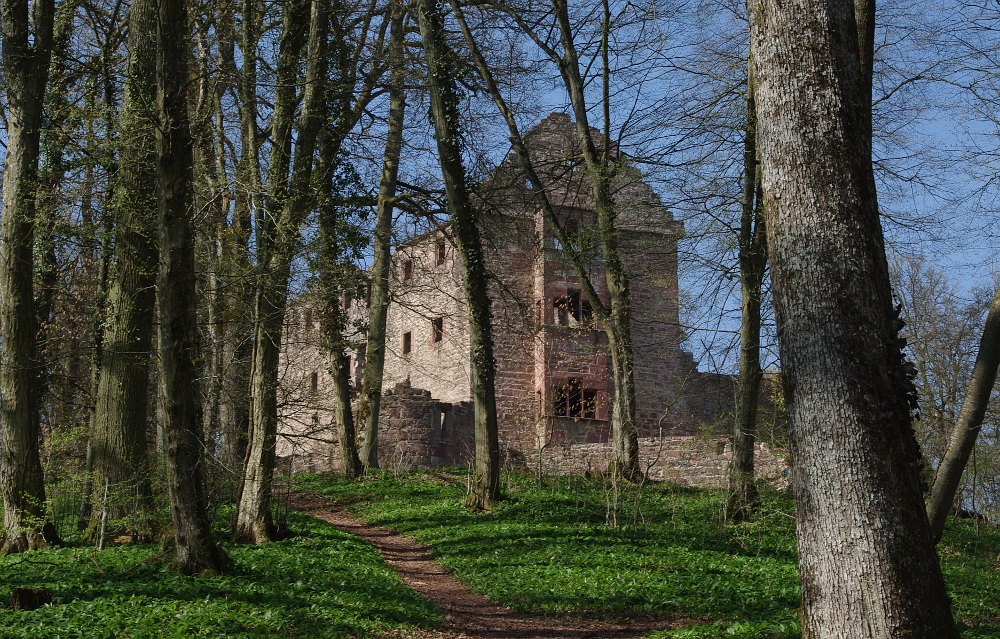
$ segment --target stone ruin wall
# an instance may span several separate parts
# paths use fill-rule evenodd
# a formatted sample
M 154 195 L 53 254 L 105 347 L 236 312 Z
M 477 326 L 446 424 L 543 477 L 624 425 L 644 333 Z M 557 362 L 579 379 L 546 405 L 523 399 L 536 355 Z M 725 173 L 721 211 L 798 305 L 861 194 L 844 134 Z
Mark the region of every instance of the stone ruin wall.
M 381 468 L 401 472 L 424 468 L 471 466 L 474 452 L 473 409 L 470 402 L 448 403 L 438 401 L 427 391 L 400 383 L 383 397 L 379 434 L 379 462 Z M 728 438 L 711 435 L 666 435 L 640 438 L 640 462 L 651 480 L 709 488 L 725 487 L 732 451 Z M 599 474 L 606 472 L 612 445 L 607 441 L 589 441 L 568 437 L 535 450 L 521 450 L 502 445 L 501 455 L 505 463 L 536 472 L 553 475 L 576 475 Z M 757 477 L 781 488 L 787 487 L 789 475 L 787 451 L 759 441 L 754 449 Z M 320 471 L 339 470 L 339 450 L 333 441 L 326 452 L 316 451 L 283 460 L 283 467 L 296 471 Z M 581 431 L 592 430 L 583 420 L 568 419 L 579 424 Z M 563 425 L 564 431 L 572 431 L 572 425 Z

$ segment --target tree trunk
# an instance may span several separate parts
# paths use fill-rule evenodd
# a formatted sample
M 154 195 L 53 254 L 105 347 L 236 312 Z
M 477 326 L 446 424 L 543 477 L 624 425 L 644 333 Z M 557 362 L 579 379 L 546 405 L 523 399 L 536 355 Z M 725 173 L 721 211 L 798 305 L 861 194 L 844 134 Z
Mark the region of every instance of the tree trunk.
M 459 121 L 454 52 L 445 44 L 443 18 L 431 0 L 419 0 L 418 5 L 419 24 L 427 63 L 432 119 L 435 128 L 438 154 L 456 246 L 462 265 L 462 276 L 469 316 L 471 385 L 475 419 L 475 457 L 474 476 L 466 507 L 474 511 L 489 510 L 499 498 L 499 452 L 495 389 L 495 368 L 487 276 L 479 232 L 467 190 L 459 143 Z
M 202 473 L 203 469 L 200 404 L 196 389 L 198 374 L 195 364 L 198 339 L 197 333 L 194 240 L 191 222 L 192 208 L 193 152 L 186 100 L 188 46 L 186 0 L 158 0 L 156 83 L 156 101 L 159 122 L 156 131 L 160 257 L 158 284 L 160 375 L 167 468 L 167 482 L 175 546 L 174 568 L 182 574 L 215 575 L 223 571 L 226 556 L 213 540 L 207 515 Z
M 53 35 L 54 0 L 39 0 L 33 4 L 30 19 L 28 0 L 3 0 L 0 4 L 0 35 L 2 39 L 2 61 L 7 97 L 7 144 L 2 187 L 2 227 L 0 247 L 0 338 L 4 342 L 0 354 L 0 487 L 4 508 L 3 538 L 0 542 L 0 552 L 18 552 L 43 547 L 47 541 L 54 541 L 55 527 L 45 523 L 45 493 L 39 451 L 40 429 L 36 388 L 38 367 L 33 289 L 33 251 L 42 106 L 48 74 Z
M 856 23 L 851 0 L 754 0 L 750 3 L 751 33 L 768 244 L 792 454 L 802 597 L 802 634 L 806 639 L 907 637 L 911 639 L 958 637 L 923 509 L 916 466 L 919 455 L 910 426 L 910 399 L 913 388 L 905 372 L 893 307 L 871 162 L 862 121 L 870 104 L 863 95 Z
M 357 451 L 355 426 L 352 412 L 349 361 L 342 348 L 335 347 L 331 354 L 331 372 L 333 379 L 335 417 L 337 424 L 337 431 L 340 448 L 343 473 L 347 479 L 355 479 L 362 474 L 363 468 Z
M 958 417 L 953 426 L 947 449 L 938 467 L 926 504 L 931 533 L 936 544 L 940 539 L 948 516 L 954 503 L 964 470 L 975 445 L 994 387 L 1000 365 L 1000 290 L 998 290 L 991 303 L 983 331 L 978 352 L 970 381 Z
M 365 362 L 358 412 L 358 421 L 363 429 L 364 439 L 361 457 L 365 472 L 378 468 L 378 428 L 385 356 L 385 341 L 389 296 L 389 280 L 391 261 L 393 201 L 396 194 L 398 171 L 402 144 L 405 104 L 404 32 L 403 27 L 404 11 L 400 1 L 393 1 L 392 6 L 389 52 L 390 74 L 388 123 L 382 173 L 379 188 L 371 274 L 371 295 L 368 301 L 369 317 Z
M 601 54 L 602 58 L 602 102 L 605 128 L 603 148 L 598 149 L 591 132 L 583 79 L 581 75 L 572 26 L 568 12 L 568 3 L 564 0 L 553 0 L 563 51 L 559 64 L 560 72 L 569 95 L 576 122 L 576 127 L 593 194 L 598 235 L 604 264 L 605 283 L 608 294 L 608 303 L 602 318 L 608 335 L 613 378 L 615 383 L 611 420 L 612 454 L 610 465 L 613 480 L 639 481 L 642 476 L 638 456 L 638 438 L 635 416 L 634 354 L 631 333 L 631 300 L 628 276 L 618 249 L 617 210 L 610 191 L 616 170 L 610 135 L 610 89 L 609 42 L 610 16 L 608 2 L 603 2 Z
M 756 107 L 753 92 L 753 78 L 748 73 L 747 92 L 747 116 L 744 155 L 744 183 L 739 248 L 741 296 L 740 364 L 732 445 L 732 459 L 729 470 L 729 491 L 725 514 L 727 521 L 736 522 L 750 519 L 758 498 L 754 475 L 754 453 L 758 411 L 758 403 L 762 373 L 760 365 L 760 337 L 762 288 L 766 265 L 765 224 L 761 207 L 762 196 L 756 144 Z
M 109 211 L 115 226 L 115 254 L 110 274 L 96 405 L 96 420 L 93 432 L 93 489 L 90 527 L 93 533 L 101 519 L 114 522 L 127 519 L 130 523 L 112 527 L 114 533 L 130 534 L 139 540 L 152 538 L 152 503 L 147 446 L 149 376 L 154 318 L 157 250 L 155 212 L 156 157 L 154 135 L 156 121 L 152 106 L 155 102 L 156 44 L 156 0 L 136 0 L 130 8 L 127 69 L 119 146 L 119 170 Z
M 257 215 L 258 276 L 254 306 L 254 337 L 250 387 L 251 393 L 250 434 L 233 538 L 239 542 L 255 544 L 273 540 L 275 532 L 270 511 L 271 485 L 274 470 L 277 427 L 277 405 L 278 363 L 290 270 L 301 223 L 314 200 L 312 193 L 313 155 L 321 125 L 325 88 L 327 16 L 322 0 L 314 0 L 310 3 L 298 1 L 286 5 L 276 73 L 278 82 L 272 126 L 273 147 L 271 153 L 267 202 Z M 304 96 L 296 138 L 294 166 L 291 161 L 292 125 L 296 103 L 297 70 L 301 50 L 309 33 Z

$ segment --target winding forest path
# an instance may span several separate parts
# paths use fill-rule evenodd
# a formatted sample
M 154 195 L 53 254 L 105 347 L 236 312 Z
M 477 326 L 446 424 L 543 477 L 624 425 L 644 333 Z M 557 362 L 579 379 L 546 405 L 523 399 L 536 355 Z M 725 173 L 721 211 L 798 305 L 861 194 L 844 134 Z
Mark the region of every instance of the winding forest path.
M 643 637 L 656 630 L 661 630 L 672 626 L 668 621 L 643 618 L 612 620 L 559 619 L 519 616 L 508 609 L 496 606 L 483 596 L 472 592 L 433 560 L 427 548 L 411 538 L 396 534 L 387 529 L 367 525 L 338 510 L 335 505 L 320 497 L 293 493 L 288 499 L 289 506 L 366 540 L 375 546 L 386 561 L 396 570 L 407 585 L 435 604 L 442 613 L 444 627 L 439 631 L 420 631 L 416 634 L 408 633 L 398 636 L 416 639 L 569 639 L 593 638 L 624 639 Z

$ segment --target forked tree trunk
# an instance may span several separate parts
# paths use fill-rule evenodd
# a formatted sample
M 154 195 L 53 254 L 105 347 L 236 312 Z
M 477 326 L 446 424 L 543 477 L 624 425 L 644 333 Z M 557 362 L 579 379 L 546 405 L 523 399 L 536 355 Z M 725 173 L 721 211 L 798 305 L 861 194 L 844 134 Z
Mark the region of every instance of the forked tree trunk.
M 275 534 L 270 508 L 277 428 L 277 404 L 278 364 L 289 277 L 300 225 L 314 200 L 312 192 L 313 156 L 324 110 L 327 25 L 326 8 L 322 0 L 294 1 L 285 6 L 276 73 L 278 82 L 272 126 L 272 146 L 267 201 L 257 215 L 258 269 L 254 306 L 254 337 L 250 387 L 251 392 L 250 435 L 234 529 L 234 539 L 239 542 L 259 544 L 272 540 Z M 308 46 L 304 95 L 296 138 L 294 164 L 291 160 L 292 130 L 295 109 L 299 58 L 308 33 Z
M 54 541 L 55 528 L 46 522 L 45 493 L 39 451 L 40 424 L 38 412 L 36 322 L 33 295 L 33 249 L 36 208 L 35 204 L 43 101 L 48 74 L 53 35 L 54 0 L 39 0 L 33 4 L 30 19 L 28 0 L 3 0 L 0 4 L 0 35 L 2 39 L 2 61 L 7 101 L 7 136 L 2 191 L 2 224 L 0 248 L 0 338 L 4 344 L 0 352 L 0 492 L 3 498 L 4 518 L 0 553 L 17 552 L 43 547 L 47 541 Z
M 369 317 L 364 371 L 358 411 L 358 421 L 364 433 L 361 461 L 366 472 L 378 468 L 378 428 L 385 356 L 386 327 L 389 302 L 389 283 L 391 256 L 393 201 L 396 195 L 397 180 L 402 142 L 405 106 L 404 32 L 403 28 L 404 12 L 401 2 L 394 0 L 391 5 L 391 16 L 389 54 L 390 73 L 388 126 L 376 214 L 376 225 L 374 230 L 373 263 L 371 270 L 371 295 L 368 301 Z
M 112 527 L 113 534 L 130 534 L 139 539 L 150 539 L 153 533 L 151 517 L 152 499 L 147 448 L 148 397 L 157 263 L 156 194 L 155 115 L 156 29 L 156 0 L 135 0 L 129 12 L 128 56 L 119 142 L 119 170 L 109 210 L 115 226 L 114 261 L 110 268 L 105 319 L 92 439 L 93 483 L 90 529 L 94 535 L 101 520 L 130 523 Z
M 198 370 L 195 365 L 198 343 L 196 307 L 195 250 L 192 223 L 193 148 L 187 111 L 187 69 L 188 49 L 186 0 L 158 0 L 158 12 L 156 74 L 158 122 L 156 136 L 160 254 L 158 285 L 160 375 L 169 501 L 174 534 L 174 569 L 183 574 L 214 575 L 223 572 L 226 556 L 213 539 L 206 509 L 206 496 L 204 492 L 200 403 L 197 391 Z
M 474 475 L 470 494 L 467 499 L 467 507 L 474 511 L 489 510 L 500 497 L 499 484 L 499 451 L 495 394 L 495 368 L 487 275 L 479 232 L 468 193 L 459 144 L 459 121 L 454 54 L 444 41 L 443 18 L 432 0 L 418 0 L 419 24 L 427 63 L 432 119 L 435 128 L 438 154 L 456 246 L 461 261 L 463 285 L 469 317 L 471 385 L 475 425 L 475 452 Z
M 593 139 L 587 117 L 587 108 L 567 5 L 559 0 L 553 2 L 564 50 L 561 55 L 551 48 L 545 51 L 558 65 L 577 120 L 577 134 L 590 177 L 597 216 L 598 232 L 605 264 L 605 284 L 609 292 L 608 304 L 602 300 L 589 273 L 591 264 L 566 232 L 546 192 L 548 185 L 539 177 L 515 119 L 465 19 L 460 3 L 452 0 L 451 5 L 480 76 L 507 124 L 513 149 L 532 187 L 534 196 L 580 281 L 583 291 L 608 335 L 615 392 L 612 405 L 612 454 L 609 464 L 613 480 L 639 481 L 642 476 L 638 456 L 638 436 L 635 419 L 634 359 L 630 326 L 630 303 L 628 278 L 618 252 L 614 202 L 610 192 L 616 165 L 605 133 L 605 147 L 599 151 Z M 607 111 L 609 98 L 608 35 L 609 26 L 608 5 L 604 2 L 602 53 L 604 89 L 605 121 L 610 120 Z M 521 20 L 520 26 L 529 32 L 532 28 Z M 540 42 L 541 38 L 532 33 L 532 38 Z
M 805 639 L 895 637 L 948 639 L 958 637 L 924 511 L 916 467 L 918 454 L 910 425 L 909 383 L 900 351 L 864 119 L 870 103 L 864 94 L 854 7 L 850 0 L 754 0 L 750 3 L 751 33 L 769 253 L 792 455 L 802 598 L 802 626 Z
M 741 313 L 739 374 L 736 401 L 736 410 L 732 443 L 732 459 L 729 470 L 729 490 L 725 514 L 727 521 L 734 522 L 749 520 L 757 503 L 758 495 L 755 481 L 754 454 L 757 428 L 759 395 L 762 376 L 760 364 L 760 343 L 762 290 L 767 258 L 760 175 L 757 159 L 756 134 L 756 107 L 753 92 L 753 78 L 748 73 L 747 94 L 747 115 L 744 152 L 744 181 L 739 248 L 741 299 Z
M 242 57 L 238 88 L 240 100 L 241 130 L 241 155 L 236 167 L 237 185 L 232 223 L 223 246 L 225 253 L 221 260 L 230 293 L 223 348 L 225 363 L 220 411 L 220 425 L 219 458 L 227 472 L 239 479 L 242 473 L 248 445 L 250 404 L 249 388 L 252 350 L 252 323 L 253 291 L 247 276 L 252 272 L 250 256 L 252 225 L 252 212 L 261 206 L 261 170 L 259 156 L 259 136 L 257 124 L 257 52 L 260 16 L 258 9 L 259 0 L 243 0 L 241 26 L 239 39 Z
M 973 450 L 993 391 L 1000 365 L 1000 289 L 993 298 L 988 312 L 971 378 L 958 416 L 953 427 L 946 452 L 937 469 L 931 489 L 926 502 L 928 518 L 935 543 L 940 540 L 948 516 L 954 504 L 963 473 Z
M 612 454 L 610 465 L 613 480 L 640 481 L 643 473 L 639 466 L 633 343 L 631 335 L 631 299 L 629 278 L 618 247 L 617 210 L 611 191 L 618 161 L 610 137 L 610 83 L 609 50 L 610 10 L 606 0 L 602 4 L 603 11 L 601 49 L 602 75 L 602 103 L 605 127 L 603 148 L 598 149 L 591 132 L 584 87 L 567 1 L 553 0 L 563 51 L 560 61 L 560 72 L 569 95 L 576 122 L 577 135 L 591 183 L 608 300 L 603 320 L 606 324 L 615 390 L 612 400 L 611 430 Z

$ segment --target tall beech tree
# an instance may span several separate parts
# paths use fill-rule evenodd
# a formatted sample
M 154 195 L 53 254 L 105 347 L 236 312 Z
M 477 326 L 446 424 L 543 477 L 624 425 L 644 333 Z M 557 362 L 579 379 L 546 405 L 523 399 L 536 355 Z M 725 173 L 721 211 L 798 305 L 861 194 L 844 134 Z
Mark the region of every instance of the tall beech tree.
M 358 411 L 358 421 L 363 433 L 363 446 L 360 457 L 366 472 L 378 467 L 378 429 L 385 355 L 385 339 L 389 300 L 389 282 L 391 262 L 392 222 L 403 136 L 405 105 L 405 77 L 404 58 L 405 50 L 404 11 L 402 2 L 394 0 L 390 4 L 391 17 L 388 62 L 390 68 L 388 121 L 382 171 L 379 186 L 373 244 L 373 263 L 371 269 L 371 295 L 368 301 L 369 315 L 365 361 Z
M 322 123 L 324 81 L 326 70 L 327 13 L 321 0 L 293 0 L 284 5 L 276 75 L 277 84 L 271 128 L 272 144 L 265 200 L 256 213 L 257 267 L 254 306 L 253 350 L 250 383 L 251 402 L 249 442 L 237 509 L 234 539 L 247 543 L 262 543 L 273 539 L 275 533 L 270 508 L 277 430 L 277 406 L 278 362 L 291 266 L 298 241 L 300 227 L 314 200 L 311 187 L 316 142 Z M 299 61 L 307 41 L 305 86 L 297 128 L 295 124 Z
M 39 418 L 37 335 L 33 280 L 37 185 L 43 105 L 52 50 L 55 9 L 54 0 L 1 0 L 0 5 L 0 39 L 7 104 L 6 116 L 7 134 L 2 190 L 2 222 L 0 228 L 0 337 L 0 490 L 3 498 L 4 518 L 0 552 L 18 552 L 39 548 L 54 540 L 55 528 L 45 524 L 45 492 L 39 450 L 40 423 Z
M 593 59 L 582 62 L 577 40 L 578 34 L 571 18 L 567 0 L 551 0 L 549 8 L 538 15 L 533 10 L 502 3 L 491 6 L 510 18 L 556 66 L 569 100 L 575 121 L 576 135 L 589 183 L 596 218 L 594 226 L 603 262 L 605 301 L 598 293 L 598 283 L 591 279 L 589 259 L 578 244 L 579 240 L 566 230 L 549 198 L 514 119 L 513 113 L 502 94 L 463 17 L 459 3 L 452 2 L 480 74 L 507 123 L 515 153 L 549 224 L 563 248 L 563 253 L 579 277 L 585 295 L 596 317 L 603 326 L 608 339 L 614 392 L 612 399 L 611 424 L 612 456 L 609 467 L 615 480 L 639 481 L 642 476 L 639 461 L 633 343 L 631 332 L 631 303 L 628 272 L 619 247 L 618 208 L 614 198 L 614 187 L 623 159 L 611 137 L 611 79 L 610 52 L 613 23 L 609 2 L 604 1 L 597 12 L 600 16 L 597 51 Z M 590 124 L 590 107 L 586 87 L 592 79 L 600 88 L 599 102 L 604 128 L 601 135 L 596 135 Z M 589 75 L 591 67 L 598 69 L 593 77 Z
M 270 129 L 272 142 L 263 200 L 254 212 L 257 248 L 252 364 L 250 380 L 251 407 L 249 444 L 240 492 L 234 536 L 237 541 L 260 543 L 274 538 L 270 510 L 271 484 L 274 467 L 277 418 L 278 361 L 291 267 L 299 243 L 300 228 L 310 211 L 322 201 L 313 185 L 323 181 L 324 166 L 334 166 L 347 137 L 369 106 L 379 79 L 384 73 L 383 44 L 389 21 L 378 21 L 375 0 L 360 8 L 339 3 L 294 1 L 285 4 L 276 70 L 277 85 Z M 352 39 L 348 55 L 336 59 L 338 89 L 330 107 L 329 38 Z M 306 48 L 304 77 L 299 81 L 302 48 Z M 321 163 L 316 159 L 321 133 L 324 137 Z M 335 30 L 331 33 L 330 15 L 335 15 Z M 296 86 L 304 87 L 299 101 Z
M 183 574 L 215 575 L 223 571 L 226 556 L 212 538 L 203 484 L 201 404 L 197 390 L 198 370 L 195 364 L 198 344 L 195 279 L 195 255 L 192 225 L 193 203 L 193 145 L 188 117 L 188 69 L 189 45 L 186 0 L 157 0 L 158 12 L 156 35 L 156 105 L 158 118 L 155 146 L 160 244 L 158 282 L 160 378 L 166 458 L 167 485 L 174 536 L 174 569 Z
M 461 153 L 455 52 L 446 44 L 443 17 L 434 0 L 419 0 L 417 7 L 418 19 L 427 65 L 432 118 L 440 164 L 456 248 L 461 262 L 462 278 L 469 318 L 471 389 L 474 409 L 475 453 L 473 482 L 466 504 L 472 511 L 489 510 L 500 497 L 499 482 L 499 451 L 495 388 L 495 367 L 487 272 L 473 206 L 469 196 Z
M 854 10 L 851 0 L 750 1 L 751 44 L 768 246 L 792 456 L 802 597 L 803 636 L 812 638 L 869 637 L 949 638 L 958 637 L 926 518 L 916 470 L 918 455 L 910 423 L 911 386 L 900 349 L 878 209 L 866 121 L 870 108 Z
M 150 537 L 152 499 L 146 438 L 148 413 L 149 377 L 155 309 L 155 289 L 157 272 L 156 169 L 155 129 L 157 4 L 155 0 L 134 0 L 129 11 L 126 72 L 117 146 L 119 158 L 110 208 L 114 237 L 114 257 L 109 269 L 95 412 L 91 446 L 93 477 L 91 527 L 95 529 L 101 519 L 130 521 L 126 529 L 118 531 L 141 539 Z

